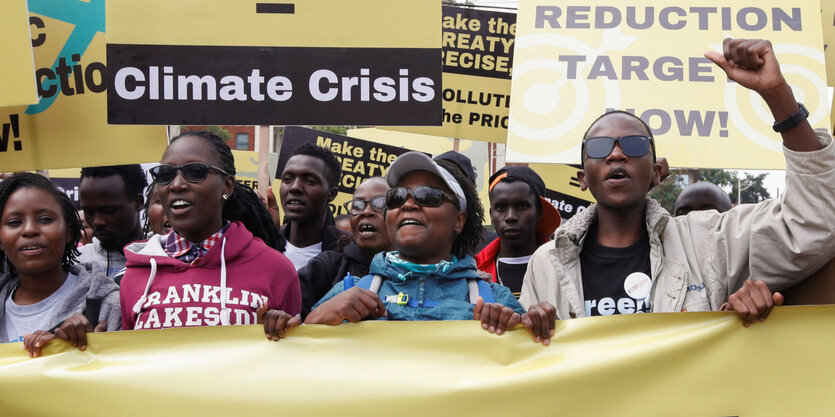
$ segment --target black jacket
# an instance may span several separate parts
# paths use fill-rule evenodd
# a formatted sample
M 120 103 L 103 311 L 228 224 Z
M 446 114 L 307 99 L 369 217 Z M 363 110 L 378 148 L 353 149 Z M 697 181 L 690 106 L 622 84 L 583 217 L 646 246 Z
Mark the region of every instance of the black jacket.
M 299 276 L 302 295 L 302 317 L 306 317 L 314 304 L 319 300 L 336 284 L 340 282 L 349 273 L 354 276 L 362 277 L 368 274 L 371 261 L 352 240 L 341 252 L 334 250 L 324 251 L 310 260 L 306 266 L 297 271 Z

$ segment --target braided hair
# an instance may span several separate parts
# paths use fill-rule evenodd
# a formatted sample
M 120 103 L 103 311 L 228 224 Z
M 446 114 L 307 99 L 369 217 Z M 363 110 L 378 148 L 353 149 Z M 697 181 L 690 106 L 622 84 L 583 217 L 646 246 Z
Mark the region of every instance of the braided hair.
M 72 202 L 66 194 L 56 188 L 53 183 L 41 175 L 29 173 L 16 173 L 0 183 L 0 214 L 1 216 L 9 199 L 14 192 L 20 189 L 33 187 L 45 191 L 53 196 L 59 204 L 69 235 L 61 261 L 63 270 L 69 271 L 70 266 L 77 262 L 77 258 L 80 254 L 77 248 L 81 237 L 82 224 L 77 211 Z M 16 273 L 16 268 L 10 262 L 6 261 L 0 263 L 0 272 L 5 272 Z M 4 251 L 0 248 L 0 254 L 4 260 L 7 259 Z
M 150 207 L 153 202 L 152 197 L 157 189 L 157 184 L 152 182 L 145 191 L 144 199 L 143 210 L 145 214 L 142 229 L 143 236 L 147 237 L 151 235 L 152 229 L 151 231 L 150 220 L 148 213 Z
M 267 209 L 252 188 L 235 182 L 234 190 L 222 206 L 222 218 L 232 221 L 240 221 L 254 236 L 259 238 L 269 246 L 284 253 L 286 240 L 280 233 Z M 171 143 L 182 137 L 190 136 L 200 138 L 210 143 L 218 159 L 220 168 L 234 177 L 236 173 L 234 158 L 230 148 L 219 136 L 207 131 L 190 131 L 172 138 Z
M 481 242 L 484 231 L 483 225 L 484 215 L 484 210 L 474 183 L 458 168 L 456 164 L 447 160 L 442 159 L 434 161 L 440 166 L 445 169 L 454 177 L 461 187 L 466 199 L 467 207 L 467 217 L 460 234 L 458 235 L 453 243 L 452 252 L 456 257 L 461 258 L 467 255 L 473 255 Z

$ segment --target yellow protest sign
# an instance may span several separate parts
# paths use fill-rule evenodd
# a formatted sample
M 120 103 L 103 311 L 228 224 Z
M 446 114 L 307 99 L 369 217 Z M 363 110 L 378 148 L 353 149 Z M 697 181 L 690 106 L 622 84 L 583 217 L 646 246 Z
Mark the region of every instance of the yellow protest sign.
M 39 41 L 33 37 L 30 41 L 29 30 L 29 18 L 26 0 L 8 0 L 0 3 L 0 37 L 3 41 L 0 50 L 5 62 L 0 68 L 0 106 L 25 105 L 36 103 L 38 98 L 35 80 L 34 58 L 32 52 L 32 44 Z
M 559 3 L 535 0 L 520 3 L 517 23 L 507 160 L 511 162 L 546 162 L 577 163 L 580 157 L 580 139 L 591 122 L 608 109 L 622 109 L 633 112 L 649 123 L 656 137 L 658 155 L 667 157 L 671 166 L 684 167 L 760 169 L 784 168 L 781 136 L 771 130 L 773 118 L 758 95 L 727 80 L 724 72 L 702 56 L 706 50 L 721 50 L 722 37 L 765 38 L 772 41 L 784 75 L 800 100 L 811 110 L 809 121 L 814 127 L 829 127 L 829 120 L 819 2 L 807 0 L 787 4 L 776 0 L 719 2 L 708 0 L 691 1 L 685 6 L 661 0 L 650 0 L 637 5 L 599 0 Z
M 236 173 L 235 178 L 237 182 L 244 184 L 257 191 L 258 185 L 259 153 L 252 151 L 243 151 L 233 150 L 232 152 L 235 162 Z M 278 160 L 278 153 L 270 153 L 269 170 L 270 178 L 274 178 Z
M 823 41 L 825 54 L 827 81 L 827 85 L 831 86 L 835 86 L 835 1 L 831 0 L 820 0 L 821 9 Z
M 603 415 L 758 416 L 818 415 L 835 407 L 832 352 L 835 310 L 834 306 L 778 307 L 765 322 L 746 329 L 732 312 L 621 315 L 559 321 L 550 347 L 534 344 L 525 329 L 515 329 L 499 337 L 488 333 L 475 321 L 437 322 L 367 322 L 337 326 L 310 325 L 292 329 L 281 342 L 266 341 L 261 325 L 90 333 L 87 351 L 82 351 L 54 341 L 40 358 L 29 359 L 19 343 L 0 344 L 0 407 L 5 415 L 50 416 L 66 414 L 68 409 L 87 415 L 149 416 L 262 415 L 312 416 L 317 415 L 366 416 L 395 408 L 397 416 L 458 415 L 542 415 L 599 416 Z
M 106 77 L 104 33 L 104 0 L 70 1 L 28 0 L 38 84 L 39 103 L 24 107 L 0 107 L 0 122 L 3 127 L 0 138 L 0 171 L 8 171 L 106 165 L 158 161 L 167 144 L 165 129 L 160 127 L 108 126 L 106 120 Z
M 150 0 L 138 2 L 112 2 L 108 4 L 108 122 L 115 124 L 306 124 L 439 125 L 441 120 L 441 69 L 439 61 L 441 39 L 436 24 L 440 19 L 440 4 L 434 1 L 392 0 L 369 0 L 358 2 L 335 0 L 314 0 L 292 3 L 231 2 L 223 0 L 188 0 L 178 1 Z
M 388 129 L 446 137 L 505 143 L 507 134 L 508 113 L 510 102 L 510 81 L 513 63 L 512 59 L 514 38 L 516 31 L 516 14 L 481 10 L 465 7 L 444 6 L 442 24 L 443 36 L 443 125 L 439 127 L 392 127 Z

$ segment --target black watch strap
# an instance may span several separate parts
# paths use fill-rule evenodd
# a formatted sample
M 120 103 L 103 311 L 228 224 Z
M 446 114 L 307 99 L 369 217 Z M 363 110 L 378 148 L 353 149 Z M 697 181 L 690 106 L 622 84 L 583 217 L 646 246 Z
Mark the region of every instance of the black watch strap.
M 809 112 L 803 104 L 798 102 L 799 109 L 794 113 L 787 118 L 781 121 L 773 123 L 773 130 L 779 133 L 784 132 L 793 128 L 809 116 Z

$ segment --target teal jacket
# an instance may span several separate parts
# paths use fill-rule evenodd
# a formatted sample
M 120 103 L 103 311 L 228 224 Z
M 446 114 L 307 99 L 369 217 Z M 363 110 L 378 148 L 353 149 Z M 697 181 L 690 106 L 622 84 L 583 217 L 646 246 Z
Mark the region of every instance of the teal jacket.
M 475 261 L 471 256 L 467 256 L 450 265 L 445 271 L 431 272 L 425 275 L 419 275 L 400 266 L 392 264 L 386 260 L 385 253 L 379 253 L 373 259 L 369 271 L 371 275 L 381 275 L 384 279 L 378 293 L 387 310 L 387 320 L 404 320 L 409 321 L 432 320 L 473 320 L 473 306 L 469 301 L 469 291 L 468 278 L 480 279 Z M 489 284 L 496 302 L 509 307 L 521 314 L 524 310 L 508 288 L 494 283 Z M 401 291 L 417 302 L 428 300 L 441 303 L 433 307 L 414 307 L 398 305 L 394 302 L 386 302 L 386 296 L 399 294 Z M 315 305 L 314 309 L 343 291 L 345 283 L 339 282 Z M 354 277 L 355 285 L 362 277 Z

